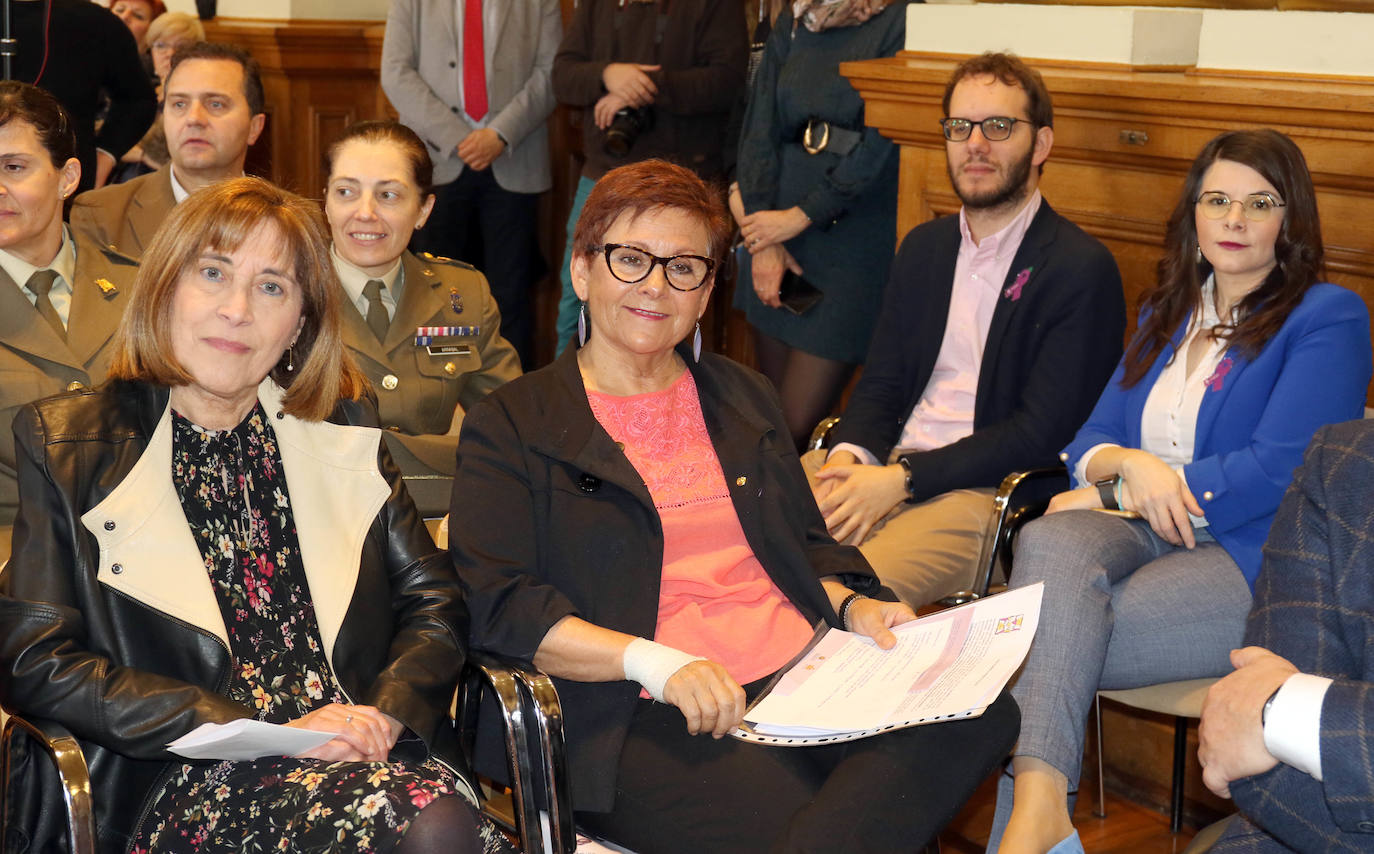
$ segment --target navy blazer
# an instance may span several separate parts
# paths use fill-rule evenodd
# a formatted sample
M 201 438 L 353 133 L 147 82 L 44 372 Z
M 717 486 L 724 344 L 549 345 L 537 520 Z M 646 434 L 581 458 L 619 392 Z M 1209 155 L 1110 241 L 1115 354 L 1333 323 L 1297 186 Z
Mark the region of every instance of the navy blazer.
M 1120 355 L 1125 326 L 1124 296 L 1116 262 L 1104 245 L 1056 213 L 1043 201 L 1015 255 L 992 318 L 978 378 L 972 435 L 944 447 L 905 455 L 911 471 L 912 501 L 921 501 L 954 489 L 996 486 L 1008 472 L 1056 463 L 1056 454 L 1086 417 Z M 907 234 L 893 262 L 881 312 L 865 367 L 832 441 L 860 445 L 885 462 L 930 378 L 944 337 L 961 237 L 958 216 L 951 215 L 920 225 Z
M 1279 330 L 1252 361 L 1229 352 L 1208 382 L 1198 413 L 1193 462 L 1183 468 L 1187 484 L 1205 512 L 1211 532 L 1239 566 L 1252 588 L 1260 568 L 1260 552 L 1281 498 L 1315 431 L 1323 425 L 1360 417 L 1371 375 L 1370 315 L 1359 296 L 1341 286 L 1318 283 L 1310 289 Z M 1122 388 L 1123 360 L 1089 418 L 1065 451 L 1071 471 L 1085 452 L 1103 442 L 1139 449 L 1142 415 L 1149 393 L 1186 331 L 1186 320 L 1142 380 L 1130 389 Z
M 1374 549 L 1374 422 L 1366 420 L 1323 427 L 1317 434 L 1278 511 L 1272 535 L 1264 549 L 1264 564 L 1257 583 L 1244 643 L 1262 646 L 1290 660 L 1299 670 L 1333 678 L 1321 709 L 1321 755 L 1323 782 L 1283 763 L 1265 773 L 1231 783 L 1231 794 L 1246 820 L 1234 822 L 1213 852 L 1368 851 L 1374 848 L 1374 757 L 1369 749 L 1374 733 Z

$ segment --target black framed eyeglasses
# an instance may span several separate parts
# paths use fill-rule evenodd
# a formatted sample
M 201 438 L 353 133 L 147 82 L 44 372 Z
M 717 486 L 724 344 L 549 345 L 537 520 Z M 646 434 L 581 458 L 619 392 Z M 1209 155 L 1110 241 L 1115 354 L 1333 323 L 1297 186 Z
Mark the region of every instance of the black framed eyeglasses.
M 1242 213 L 1246 219 L 1256 222 L 1262 222 L 1270 219 L 1277 210 L 1287 206 L 1266 192 L 1252 193 L 1241 199 L 1231 199 L 1225 193 L 1218 191 L 1209 191 L 1200 195 L 1196 201 L 1197 206 L 1204 217 L 1211 220 L 1219 220 L 1228 216 L 1234 204 L 1240 204 Z
M 991 142 L 1006 140 L 1012 135 L 1016 123 L 1032 124 L 1029 120 L 1002 116 L 991 116 L 979 121 L 958 117 L 946 117 L 939 120 L 946 140 L 957 142 L 964 141 L 970 138 L 974 125 L 979 126 L 985 139 Z
M 606 244 L 598 248 L 603 252 L 609 272 L 619 281 L 630 284 L 641 282 L 650 275 L 655 265 L 662 265 L 667 283 L 676 290 L 687 292 L 695 290 L 704 285 L 713 271 L 715 264 L 713 260 L 702 256 L 686 254 L 667 257 L 660 257 L 635 247 L 623 244 Z

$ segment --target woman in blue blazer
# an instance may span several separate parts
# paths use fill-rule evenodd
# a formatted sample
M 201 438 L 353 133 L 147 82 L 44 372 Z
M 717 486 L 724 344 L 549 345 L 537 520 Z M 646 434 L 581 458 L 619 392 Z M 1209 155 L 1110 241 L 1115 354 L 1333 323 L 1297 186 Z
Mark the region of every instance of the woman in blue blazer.
M 1371 374 L 1369 315 L 1360 297 L 1342 287 L 1319 282 L 1323 253 L 1315 195 L 1302 152 L 1284 134 L 1263 130 L 1224 133 L 1210 142 L 1194 162 L 1170 222 L 1157 284 L 1142 300 L 1139 330 L 1091 415 L 1062 456 L 1080 487 L 1054 497 L 1046 517 L 1028 526 L 1019 540 L 1012 585 L 1046 584 L 1039 632 L 1013 694 L 1023 710 L 1023 726 L 1009 776 L 1003 779 L 990 849 L 1007 853 L 1082 851 L 1069 816 L 1067 794 L 1077 788 L 1087 713 L 1095 692 L 1229 673 L 1229 652 L 1240 645 L 1262 548 L 1279 502 L 1312 436 L 1321 425 L 1360 417 Z

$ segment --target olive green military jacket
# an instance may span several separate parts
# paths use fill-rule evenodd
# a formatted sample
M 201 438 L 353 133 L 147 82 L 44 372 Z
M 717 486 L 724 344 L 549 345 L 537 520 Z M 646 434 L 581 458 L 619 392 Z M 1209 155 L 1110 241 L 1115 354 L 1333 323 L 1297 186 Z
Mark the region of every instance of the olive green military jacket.
M 379 341 L 354 303 L 347 299 L 343 308 L 344 342 L 376 390 L 381 427 L 385 428 L 388 445 L 418 506 L 427 518 L 447 511 L 450 480 L 455 470 L 460 406 L 464 412 L 489 392 L 521 374 L 518 356 L 512 346 L 500 335 L 500 313 L 483 274 L 463 262 L 406 252 L 402 257 L 400 298 L 384 340 Z M 422 330 L 440 334 L 418 335 Z

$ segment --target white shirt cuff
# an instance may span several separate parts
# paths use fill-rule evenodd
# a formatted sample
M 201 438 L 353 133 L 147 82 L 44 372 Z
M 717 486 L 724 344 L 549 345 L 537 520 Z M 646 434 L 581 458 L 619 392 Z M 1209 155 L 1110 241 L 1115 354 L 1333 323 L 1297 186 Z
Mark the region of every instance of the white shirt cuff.
M 827 455 L 827 460 L 836 453 L 843 451 L 848 451 L 855 455 L 861 463 L 868 465 L 876 465 L 880 463 L 874 455 L 866 449 L 853 443 L 841 443 L 830 449 Z
M 1321 752 L 1321 713 L 1325 694 L 1332 683 L 1331 679 L 1298 672 L 1289 677 L 1277 693 L 1265 719 L 1263 737 L 1266 749 L 1278 760 L 1310 775 L 1318 781 L 1322 780 Z
M 1080 458 L 1073 471 L 1074 477 L 1079 486 L 1090 486 L 1093 482 L 1087 479 L 1086 470 L 1091 459 L 1097 452 L 1105 448 L 1121 447 L 1113 443 L 1101 443 L 1088 449 Z

